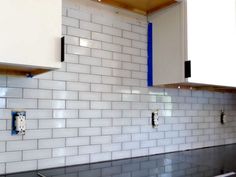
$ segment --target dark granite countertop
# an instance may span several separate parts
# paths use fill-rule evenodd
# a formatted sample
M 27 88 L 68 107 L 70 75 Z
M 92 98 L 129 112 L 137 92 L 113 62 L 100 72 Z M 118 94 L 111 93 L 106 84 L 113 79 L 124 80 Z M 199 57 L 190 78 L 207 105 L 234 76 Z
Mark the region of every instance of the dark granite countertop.
M 37 177 L 38 172 L 42 174 L 46 177 L 211 177 L 225 173 L 229 172 L 236 171 L 236 145 L 227 145 L 229 146 L 224 146 L 202 149 L 180 152 L 165 154 L 136 158 L 105 162 L 67 167 L 43 170 L 36 171 L 16 174 L 4 175 L 0 177 Z

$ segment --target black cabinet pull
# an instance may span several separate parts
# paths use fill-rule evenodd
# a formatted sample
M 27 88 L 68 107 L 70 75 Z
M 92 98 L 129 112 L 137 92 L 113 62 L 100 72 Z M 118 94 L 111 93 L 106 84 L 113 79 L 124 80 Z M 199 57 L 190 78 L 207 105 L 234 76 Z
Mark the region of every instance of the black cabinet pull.
M 64 62 L 65 60 L 65 39 L 64 35 L 61 39 L 61 62 Z

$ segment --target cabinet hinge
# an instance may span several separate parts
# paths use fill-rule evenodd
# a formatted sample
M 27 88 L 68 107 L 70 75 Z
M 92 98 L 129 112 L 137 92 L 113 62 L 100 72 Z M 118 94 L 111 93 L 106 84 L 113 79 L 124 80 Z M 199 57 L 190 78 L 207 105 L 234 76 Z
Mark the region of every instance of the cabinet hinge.
M 190 61 L 185 61 L 185 78 L 190 78 L 191 76 L 191 61 L 189 60 Z

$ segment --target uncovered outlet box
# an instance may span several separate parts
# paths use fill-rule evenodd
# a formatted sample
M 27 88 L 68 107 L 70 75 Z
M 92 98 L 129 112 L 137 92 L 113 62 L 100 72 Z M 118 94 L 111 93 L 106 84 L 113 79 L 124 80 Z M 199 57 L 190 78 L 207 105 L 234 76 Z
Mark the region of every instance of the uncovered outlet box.
M 26 126 L 26 112 L 24 111 L 12 111 L 12 135 L 23 135 L 25 134 Z

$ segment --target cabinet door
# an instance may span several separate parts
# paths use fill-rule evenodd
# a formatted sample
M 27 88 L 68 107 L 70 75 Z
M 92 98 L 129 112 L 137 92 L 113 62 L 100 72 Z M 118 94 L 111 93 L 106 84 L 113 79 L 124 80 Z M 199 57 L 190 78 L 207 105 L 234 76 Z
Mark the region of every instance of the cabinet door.
M 188 0 L 186 5 L 187 11 L 187 26 L 188 60 L 191 60 L 192 70 L 192 76 L 189 80 L 189 82 L 199 83 L 204 84 L 221 85 L 226 86 L 236 86 L 236 80 L 235 76 L 236 72 L 235 68 L 236 54 L 236 0 L 228 0 L 224 1 L 220 0 Z
M 0 64 L 17 65 L 30 66 L 38 68 L 60 68 L 60 48 L 61 26 L 61 18 L 62 12 L 61 0 L 0 0 L 0 22 L 1 26 L 0 31 Z

